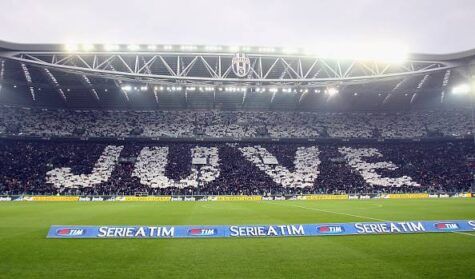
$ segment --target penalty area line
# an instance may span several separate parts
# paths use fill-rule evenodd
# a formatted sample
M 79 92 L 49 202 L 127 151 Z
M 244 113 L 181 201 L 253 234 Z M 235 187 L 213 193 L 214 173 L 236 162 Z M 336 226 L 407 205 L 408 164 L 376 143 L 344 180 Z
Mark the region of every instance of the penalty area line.
M 389 222 L 391 221 L 365 216 L 357 215 L 345 213 L 331 211 L 322 209 L 306 207 L 297 205 L 286 205 L 284 206 L 301 208 L 303 209 L 316 211 L 334 214 L 340 215 L 344 215 L 357 218 L 364 219 L 368 219 L 383 222 Z M 284 204 L 280 204 L 278 205 L 282 205 Z
M 391 222 L 391 221 L 365 216 L 350 214 L 346 213 L 336 212 L 328 210 L 320 209 L 316 208 L 312 208 L 296 205 L 284 205 L 290 207 L 295 207 L 310 210 L 317 211 L 334 214 L 343 215 L 359 218 L 364 219 L 369 219 L 377 221 L 386 222 Z M 470 233 L 466 232 L 459 232 L 455 231 L 457 232 L 452 232 L 452 233 L 464 235 L 468 236 L 475 237 L 475 234 Z
M 473 237 L 475 237 L 475 234 L 470 233 L 466 232 L 453 232 L 453 233 L 465 235 Z

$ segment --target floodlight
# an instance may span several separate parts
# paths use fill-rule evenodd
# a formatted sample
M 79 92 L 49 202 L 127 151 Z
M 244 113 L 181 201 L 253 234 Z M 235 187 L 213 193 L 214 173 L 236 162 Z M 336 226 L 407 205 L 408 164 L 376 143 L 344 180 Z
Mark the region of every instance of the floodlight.
M 461 95 L 466 94 L 470 92 L 470 88 L 469 84 L 461 84 L 452 88 L 452 93 L 456 95 Z
M 286 54 L 290 54 L 297 53 L 298 51 L 298 49 L 294 48 L 284 48 L 283 47 L 282 52 Z
M 239 52 L 240 48 L 239 46 L 231 46 L 230 48 L 229 46 L 229 51 L 234 52 Z
M 334 87 L 328 87 L 325 92 L 330 96 L 333 96 L 339 93 L 338 89 Z
M 174 47 L 170 45 L 167 45 L 163 46 L 163 49 L 166 50 L 172 50 L 173 48 Z
M 219 46 L 206 46 L 205 49 L 207 51 L 217 51 L 221 50 L 221 47 Z
M 273 52 L 276 50 L 273 48 L 265 47 L 261 47 L 260 49 L 259 47 L 259 52 L 270 53 L 268 52 Z
M 141 86 L 140 89 L 142 91 L 147 91 L 148 89 L 148 87 L 146 86 Z
M 149 45 L 148 44 L 147 49 L 151 51 L 154 51 L 158 48 L 157 47 L 156 45 Z

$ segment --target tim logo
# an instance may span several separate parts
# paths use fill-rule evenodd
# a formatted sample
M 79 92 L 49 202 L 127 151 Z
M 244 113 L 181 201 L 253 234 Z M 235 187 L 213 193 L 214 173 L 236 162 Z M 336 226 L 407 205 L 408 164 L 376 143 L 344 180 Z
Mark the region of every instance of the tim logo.
M 468 224 L 475 230 L 475 220 L 471 220 L 467 222 L 469 223 Z
M 60 229 L 56 230 L 56 235 L 61 236 L 80 236 L 85 234 L 86 230 L 82 229 L 60 228 L 62 229 Z
M 327 234 L 339 234 L 345 232 L 344 227 L 340 226 L 318 226 L 317 229 L 318 233 Z
M 245 54 L 241 53 L 237 53 L 232 59 L 232 69 L 235 75 L 241 78 L 242 78 L 249 74 L 250 70 L 250 60 Z
M 188 235 L 193 236 L 212 236 L 217 234 L 217 229 L 213 228 L 193 228 L 188 231 Z
M 435 226 L 436 229 L 443 230 L 454 230 L 459 229 L 459 228 L 458 224 L 454 223 L 436 223 Z

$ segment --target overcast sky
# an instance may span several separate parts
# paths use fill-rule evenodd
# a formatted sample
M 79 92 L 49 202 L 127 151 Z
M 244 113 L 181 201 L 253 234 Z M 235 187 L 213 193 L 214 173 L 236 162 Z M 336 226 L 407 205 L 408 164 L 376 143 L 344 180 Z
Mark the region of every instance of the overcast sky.
M 307 47 L 330 42 L 343 42 L 358 43 L 367 41 L 396 42 L 407 45 L 411 52 L 440 53 L 454 52 L 475 48 L 475 0 L 273 0 L 123 0 L 0 0 L 0 40 L 31 43 L 63 43 L 70 42 L 187 44 L 278 46 L 289 47 Z

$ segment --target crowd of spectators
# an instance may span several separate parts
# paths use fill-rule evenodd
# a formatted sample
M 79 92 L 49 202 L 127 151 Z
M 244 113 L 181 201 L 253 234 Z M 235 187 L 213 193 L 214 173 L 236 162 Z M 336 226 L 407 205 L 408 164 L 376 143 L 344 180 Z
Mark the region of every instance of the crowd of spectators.
M 12 107 L 0 107 L 0 135 L 49 136 L 116 137 L 192 137 L 201 136 L 221 138 L 251 138 L 262 137 L 285 138 L 327 137 L 342 138 L 415 138 L 433 135 L 446 136 L 464 136 L 472 133 L 471 114 L 469 110 L 445 111 L 381 112 L 287 112 L 219 111 L 109 111 L 52 110 Z
M 475 147 L 472 141 L 389 143 L 358 144 L 354 143 L 342 144 L 332 143 L 310 144 L 245 144 L 229 143 L 196 145 L 187 143 L 157 144 L 130 143 L 122 145 L 70 142 L 22 141 L 2 140 L 0 146 L 0 194 L 121 195 L 143 193 L 154 195 L 179 195 L 257 194 L 262 195 L 275 194 L 389 193 L 412 192 L 450 192 L 467 191 L 471 188 L 472 176 L 467 158 L 475 156 Z

